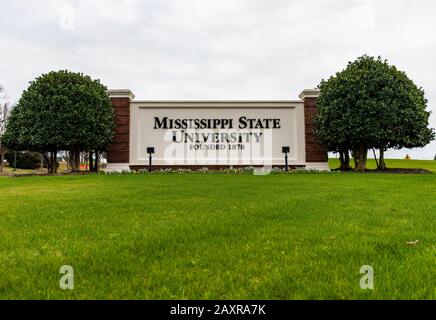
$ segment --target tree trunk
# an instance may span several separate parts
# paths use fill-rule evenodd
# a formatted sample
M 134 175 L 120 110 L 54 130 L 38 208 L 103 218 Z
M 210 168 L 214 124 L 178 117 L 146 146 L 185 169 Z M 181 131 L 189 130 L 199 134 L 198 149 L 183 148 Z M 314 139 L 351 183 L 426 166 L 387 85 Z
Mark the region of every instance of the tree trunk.
M 68 167 L 71 172 L 75 171 L 74 170 L 74 154 L 72 150 L 71 149 L 68 153 Z
M 92 165 L 91 167 L 93 172 L 98 172 L 99 168 L 100 152 L 98 150 L 94 150 L 92 154 L 94 157 L 94 159 L 92 161 Z M 91 158 L 92 160 L 92 157 Z
M 380 151 L 379 162 L 379 169 L 381 170 L 385 170 L 386 168 L 385 160 L 384 155 L 385 149 L 386 148 L 382 147 L 378 150 Z
M 80 171 L 81 165 L 81 152 L 78 150 L 76 150 L 75 153 L 75 166 L 77 171 Z
M 47 165 L 47 169 L 49 174 L 50 174 L 50 161 L 48 156 L 46 152 L 43 152 L 42 154 L 45 161 Z
M 43 154 L 47 164 L 48 173 L 51 174 L 55 174 L 58 172 L 57 155 L 57 151 L 50 151 L 48 156 L 46 153 Z
M 340 151 L 340 170 L 343 171 L 350 170 L 351 168 L 349 162 L 350 161 L 349 152 L 350 151 L 346 150 L 344 151 Z
M 90 172 L 94 171 L 94 166 L 93 155 L 93 151 L 89 151 L 89 156 L 88 154 L 89 162 L 89 170 Z
M 57 152 L 56 150 L 52 152 L 53 156 L 53 173 L 56 174 L 58 173 L 58 167 L 57 156 Z
M 350 155 L 348 150 L 346 150 L 344 160 L 345 158 L 345 162 L 347 166 L 347 170 L 350 170 L 351 169 L 350 162 Z
M 48 152 L 48 155 L 45 155 L 47 164 L 48 173 L 51 174 L 54 172 L 53 167 L 53 152 L 49 151 L 51 152 Z
M 53 174 L 54 172 L 54 160 L 53 153 L 51 150 L 49 153 L 49 159 L 50 157 L 48 168 L 49 166 L 49 174 Z
M 67 160 L 68 158 L 67 165 L 67 170 L 71 171 L 71 172 L 73 171 L 72 158 L 72 154 L 71 150 L 69 151 L 68 152 L 68 156 Z
M 50 174 L 53 174 L 54 172 L 54 160 L 53 153 L 54 152 L 50 151 Z
M 79 151 L 76 149 L 72 149 L 71 151 L 70 149 L 69 160 L 72 173 L 73 172 L 78 172 L 80 169 L 80 151 Z
M 374 157 L 374 159 L 376 163 L 377 168 L 380 169 L 379 162 L 378 162 L 375 150 L 375 148 L 372 148 L 373 153 Z
M 95 152 L 95 163 L 94 161 L 95 167 L 95 172 L 98 172 L 99 170 L 100 153 L 97 149 Z
M 361 145 L 359 148 L 358 163 L 355 169 L 357 171 L 363 172 L 366 170 L 367 154 L 367 148 L 365 145 Z
M 352 155 L 354 163 L 354 168 L 356 169 L 358 167 L 359 159 L 359 151 L 355 149 L 355 150 L 352 151 Z
M 81 165 L 80 156 L 80 151 L 76 149 L 72 150 L 72 162 L 71 167 L 72 165 L 72 170 L 73 172 L 77 172 L 80 171 L 80 163 Z
M 345 156 L 343 152 L 339 151 L 340 168 L 341 172 L 342 171 L 345 163 L 344 155 Z

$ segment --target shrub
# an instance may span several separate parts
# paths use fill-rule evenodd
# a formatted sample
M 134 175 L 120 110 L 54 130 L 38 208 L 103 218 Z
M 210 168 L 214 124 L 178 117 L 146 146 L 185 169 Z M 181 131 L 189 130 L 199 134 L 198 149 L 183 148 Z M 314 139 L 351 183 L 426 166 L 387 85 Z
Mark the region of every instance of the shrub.
M 330 151 L 341 153 L 341 169 L 345 170 L 349 169 L 348 155 L 351 150 L 355 163 L 355 169 L 359 171 L 366 171 L 367 153 L 368 149 L 375 148 L 380 150 L 378 169 L 386 169 L 384 158 L 384 152 L 389 148 L 395 149 L 424 147 L 434 139 L 435 135 L 434 130 L 428 127 L 430 113 L 427 109 L 427 100 L 424 95 L 423 89 L 414 84 L 405 72 L 400 71 L 385 60 L 364 55 L 353 62 L 348 63 L 347 68 L 319 84 L 320 94 L 317 102 L 318 106 L 318 113 L 316 117 L 316 132 L 320 142 L 327 146 Z
M 37 169 L 41 168 L 41 156 L 39 153 L 29 152 L 18 152 L 17 150 L 16 155 L 16 168 L 23 169 Z M 5 159 L 9 162 L 9 166 L 13 167 L 14 166 L 14 162 L 15 156 L 14 152 L 9 152 L 5 154 Z
M 80 152 L 87 150 L 95 153 L 99 153 L 106 148 L 111 141 L 114 133 L 114 112 L 105 87 L 100 82 L 82 74 L 65 71 L 59 71 L 45 74 L 35 79 L 23 93 L 18 103 L 11 111 L 2 140 L 5 146 L 13 150 L 28 151 L 34 151 L 50 153 L 48 164 L 49 173 L 56 173 L 55 158 L 58 150 L 67 150 L 74 154 L 74 159 L 71 163 L 73 171 L 80 171 Z

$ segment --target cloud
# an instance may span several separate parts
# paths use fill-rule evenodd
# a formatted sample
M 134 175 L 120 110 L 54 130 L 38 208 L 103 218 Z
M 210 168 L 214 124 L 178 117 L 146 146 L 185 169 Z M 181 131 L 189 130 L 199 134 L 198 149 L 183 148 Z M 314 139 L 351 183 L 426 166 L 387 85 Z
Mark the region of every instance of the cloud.
M 13 100 L 17 100 L 29 81 L 42 73 L 58 69 L 67 69 L 83 72 L 100 79 L 109 87 L 128 87 L 141 99 L 295 99 L 302 89 L 315 87 L 322 78 L 326 78 L 345 67 L 347 62 L 365 53 L 382 56 L 403 70 L 420 86 L 426 89 L 429 106 L 434 112 L 436 99 L 433 56 L 436 49 L 436 43 L 432 34 L 436 24 L 433 14 L 436 4 L 431 1 L 421 1 L 418 7 L 405 0 L 365 1 L 313 0 L 309 2 L 282 0 L 269 1 L 265 0 L 97 0 L 93 1 L 75 0 L 6 0 L 1 2 L 0 39 L 0 80 Z M 436 152 L 436 143 L 423 149 L 406 152 L 431 159 Z M 431 120 L 432 126 L 436 128 L 436 118 L 433 113 Z M 404 155 L 395 151 L 392 155 Z

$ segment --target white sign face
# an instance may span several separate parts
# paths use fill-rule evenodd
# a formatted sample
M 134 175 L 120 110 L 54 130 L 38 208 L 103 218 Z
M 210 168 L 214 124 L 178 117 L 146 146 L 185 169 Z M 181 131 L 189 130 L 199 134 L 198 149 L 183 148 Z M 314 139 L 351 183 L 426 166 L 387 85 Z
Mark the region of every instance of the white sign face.
M 149 157 L 147 153 L 147 147 L 154 147 L 153 165 L 193 165 L 197 166 L 216 165 L 272 166 L 284 164 L 283 146 L 290 146 L 289 164 L 294 165 L 304 164 L 304 117 L 303 104 L 296 102 L 203 102 L 168 102 L 164 103 L 142 102 L 134 102 L 131 107 L 130 165 L 147 165 Z

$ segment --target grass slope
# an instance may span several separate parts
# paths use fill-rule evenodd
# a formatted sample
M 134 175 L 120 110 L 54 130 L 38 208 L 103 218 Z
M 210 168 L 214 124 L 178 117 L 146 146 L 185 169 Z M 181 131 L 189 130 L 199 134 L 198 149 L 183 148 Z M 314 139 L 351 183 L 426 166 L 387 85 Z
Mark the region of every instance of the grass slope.
M 140 299 L 307 299 L 344 299 L 436 298 L 436 175 L 326 174 L 296 174 L 267 176 L 212 174 L 179 174 L 163 175 L 28 177 L 20 178 L 0 177 L 0 298 L 73 299 L 127 298 Z M 75 272 L 75 289 L 66 291 L 59 289 L 59 268 L 63 265 L 73 265 Z M 360 266 L 368 264 L 375 268 L 375 290 L 360 290 Z M 407 246 L 406 241 L 421 240 L 416 247 Z

